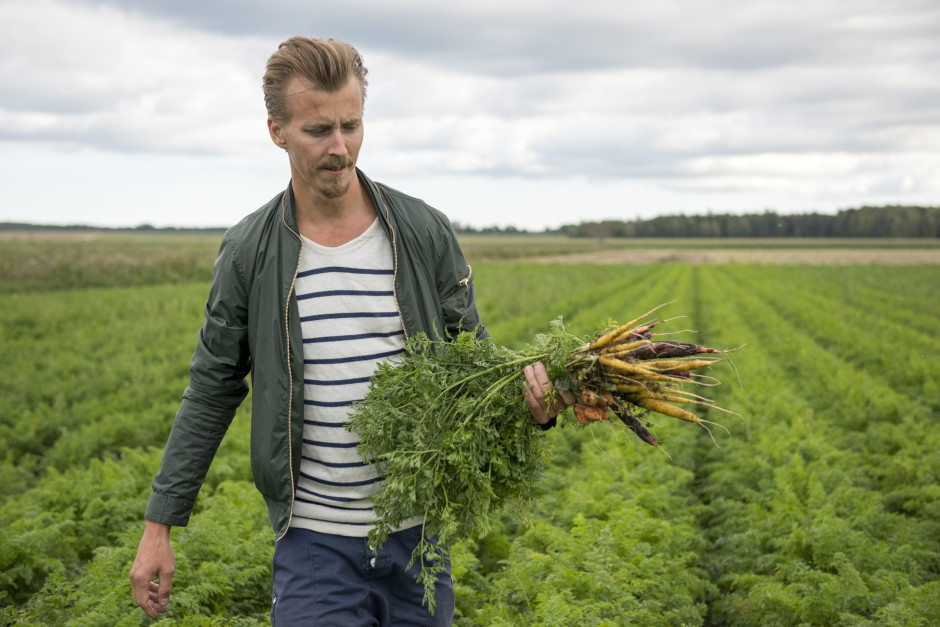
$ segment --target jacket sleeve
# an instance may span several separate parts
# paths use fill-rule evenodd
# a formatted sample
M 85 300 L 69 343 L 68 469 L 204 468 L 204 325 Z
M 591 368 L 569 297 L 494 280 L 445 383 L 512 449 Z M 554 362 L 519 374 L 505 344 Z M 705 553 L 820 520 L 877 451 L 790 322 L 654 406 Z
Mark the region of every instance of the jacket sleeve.
M 456 235 L 448 221 L 446 236 L 441 252 L 441 260 L 438 264 L 439 273 L 438 284 L 444 317 L 444 328 L 447 336 L 452 337 L 462 331 L 475 331 L 478 339 L 489 339 L 489 331 L 482 325 L 476 305 L 473 271 L 471 266 L 467 263 Z
M 190 379 L 172 427 L 158 472 L 155 478 L 145 514 L 145 519 L 175 526 L 186 526 L 199 490 L 205 478 L 214 455 L 239 406 L 248 393 L 248 385 L 245 379 L 251 368 L 247 328 L 248 290 L 235 247 L 226 234 L 215 263 L 214 276 L 207 301 L 205 322 L 199 333 L 197 346 L 190 363 Z

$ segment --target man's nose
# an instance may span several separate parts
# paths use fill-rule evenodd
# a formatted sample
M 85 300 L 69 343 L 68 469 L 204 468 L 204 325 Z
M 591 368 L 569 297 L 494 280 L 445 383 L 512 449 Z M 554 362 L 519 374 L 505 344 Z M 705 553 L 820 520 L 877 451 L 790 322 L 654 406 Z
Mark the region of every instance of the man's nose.
M 330 135 L 328 147 L 329 154 L 336 155 L 345 155 L 348 151 L 345 143 L 343 134 L 339 128 Z

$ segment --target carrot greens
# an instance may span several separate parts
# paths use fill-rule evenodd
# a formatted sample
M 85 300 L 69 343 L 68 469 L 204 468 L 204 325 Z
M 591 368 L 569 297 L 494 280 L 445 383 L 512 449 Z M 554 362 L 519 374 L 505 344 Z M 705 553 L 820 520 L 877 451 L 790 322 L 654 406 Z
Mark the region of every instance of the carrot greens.
M 348 428 L 359 435 L 362 458 L 378 463 L 384 479 L 381 492 L 372 499 L 379 520 L 370 533 L 370 544 L 380 546 L 392 532 L 423 519 L 422 541 L 412 554 L 412 564 L 419 561 L 426 602 L 433 611 L 435 577 L 445 569 L 448 547 L 457 540 L 486 535 L 493 516 L 504 510 L 527 511 L 538 497 L 550 443 L 533 422 L 525 397 L 524 366 L 541 360 L 557 390 L 571 390 L 581 400 L 574 408 L 575 424 L 609 419 L 611 412 L 644 441 L 658 447 L 658 442 L 642 422 L 650 410 L 703 425 L 708 422 L 673 403 L 687 403 L 720 409 L 703 397 L 681 392 L 677 384 L 714 384 L 712 378 L 695 378 L 692 372 L 718 361 L 697 358 L 703 354 L 724 352 L 694 344 L 653 338 L 652 330 L 664 321 L 647 320 L 652 311 L 625 325 L 605 329 L 594 339 L 568 334 L 560 318 L 552 322 L 548 333 L 537 335 L 533 344 L 518 352 L 476 338 L 474 332 L 462 332 L 450 341 L 432 340 L 422 335 L 409 338 L 403 358 L 379 365 L 365 400 L 355 404 Z

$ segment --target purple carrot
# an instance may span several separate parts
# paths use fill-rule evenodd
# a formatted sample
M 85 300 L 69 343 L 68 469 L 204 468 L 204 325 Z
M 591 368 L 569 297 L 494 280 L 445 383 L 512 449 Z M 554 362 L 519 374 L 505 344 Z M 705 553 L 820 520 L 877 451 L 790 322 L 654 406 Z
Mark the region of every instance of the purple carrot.
M 641 346 L 627 354 L 625 356 L 640 360 L 681 357 L 707 353 L 715 353 L 719 352 L 718 350 L 688 342 L 668 341 L 662 341 Z
M 614 412 L 624 423 L 630 429 L 643 441 L 653 446 L 658 446 L 658 443 L 654 436 L 646 428 L 639 419 L 627 411 L 623 404 L 618 402 L 613 405 Z

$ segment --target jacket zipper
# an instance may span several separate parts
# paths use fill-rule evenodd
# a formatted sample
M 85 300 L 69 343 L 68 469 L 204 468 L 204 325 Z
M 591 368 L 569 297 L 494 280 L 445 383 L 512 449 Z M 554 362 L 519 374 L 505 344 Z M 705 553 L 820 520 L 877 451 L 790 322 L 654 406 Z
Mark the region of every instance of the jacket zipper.
M 397 278 L 399 266 L 397 256 L 397 240 L 395 230 L 390 217 L 390 210 L 384 200 L 384 197 L 376 184 L 369 178 L 370 183 L 375 190 L 377 196 L 382 204 L 382 207 L 386 214 L 386 222 L 391 233 L 391 242 L 393 250 L 393 297 L 402 327 L 405 340 L 409 337 L 408 330 L 402 314 L 397 293 Z
M 301 243 L 300 251 L 290 287 L 285 304 L 285 330 L 286 362 L 288 374 L 288 391 L 287 434 L 289 469 L 289 473 L 291 492 L 291 500 L 287 524 L 284 531 L 276 540 L 277 541 L 284 537 L 289 529 L 292 518 L 295 492 L 293 477 L 292 446 L 292 428 L 293 380 L 290 356 L 290 340 L 289 311 L 290 297 L 294 290 L 297 277 L 301 263 L 303 250 L 302 241 L 298 233 L 294 231 L 286 221 L 286 209 L 284 205 L 284 197 L 289 192 L 285 191 L 281 201 L 282 221 L 287 229 L 294 234 Z

